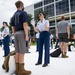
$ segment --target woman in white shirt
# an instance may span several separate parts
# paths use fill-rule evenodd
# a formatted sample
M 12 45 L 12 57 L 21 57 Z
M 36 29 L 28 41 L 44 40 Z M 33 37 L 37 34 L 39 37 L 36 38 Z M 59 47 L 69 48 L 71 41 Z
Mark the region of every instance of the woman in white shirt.
M 44 16 L 45 18 L 45 14 L 43 12 L 39 14 L 39 17 L 40 21 L 38 22 L 36 27 L 34 27 L 35 31 L 40 33 L 39 42 L 39 50 L 38 54 L 39 52 L 38 62 L 34 65 L 38 65 L 42 64 L 42 60 L 43 52 L 43 44 L 45 47 L 45 52 L 44 63 L 42 67 L 44 67 L 48 66 L 49 62 L 50 62 L 49 59 L 49 21 L 47 20 L 45 20 Z
M 39 51 L 39 39 L 40 33 L 38 33 L 40 32 L 36 33 L 36 44 L 37 42 L 36 48 L 36 52 Z
M 9 34 L 9 30 L 7 22 L 3 22 L 3 27 L 4 27 L 3 31 L 3 35 L 4 39 L 3 38 L 4 50 L 4 57 L 6 57 L 10 52 L 9 45 L 10 39 Z
M 2 48 L 3 39 L 1 31 L 0 34 L 0 45 Z

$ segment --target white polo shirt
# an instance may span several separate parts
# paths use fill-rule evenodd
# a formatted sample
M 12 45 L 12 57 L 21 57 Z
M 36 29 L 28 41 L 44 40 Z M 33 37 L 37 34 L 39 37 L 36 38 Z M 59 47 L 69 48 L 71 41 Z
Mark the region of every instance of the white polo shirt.
M 45 24 L 48 28 L 49 26 L 49 21 L 44 19 L 43 19 L 42 23 L 41 21 L 38 22 L 36 27 L 37 27 L 39 31 L 46 31 Z
M 3 31 L 2 33 L 4 34 L 8 33 L 9 35 L 9 28 L 6 26 Z

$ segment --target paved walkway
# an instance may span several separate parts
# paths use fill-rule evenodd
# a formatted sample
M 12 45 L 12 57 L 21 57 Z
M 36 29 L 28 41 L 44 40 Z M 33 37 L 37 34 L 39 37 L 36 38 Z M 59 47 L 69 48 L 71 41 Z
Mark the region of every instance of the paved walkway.
M 48 67 L 43 68 L 42 65 L 38 66 L 35 66 L 36 61 L 37 63 L 38 52 L 36 52 L 36 47 L 34 46 L 32 46 L 30 50 L 31 53 L 27 54 L 26 54 L 25 58 L 27 58 L 25 60 L 26 64 L 25 62 L 26 66 L 25 65 L 26 69 L 33 71 L 32 72 L 32 74 L 30 75 L 75 75 L 75 52 L 68 52 L 69 58 L 65 59 L 58 57 L 60 58 L 51 58 L 50 56 L 50 62 L 51 62 Z M 11 71 L 8 73 L 4 73 L 6 72 L 2 69 L 2 64 L 4 60 L 3 55 L 3 51 L 1 47 L 0 48 L 0 75 L 12 75 L 14 74 L 9 74 L 13 71 Z M 10 64 L 11 68 L 14 68 L 13 62 L 15 61 L 11 61 L 11 66 Z M 11 46 L 11 50 L 14 50 L 13 46 L 12 48 Z M 11 59 L 13 58 L 12 56 Z

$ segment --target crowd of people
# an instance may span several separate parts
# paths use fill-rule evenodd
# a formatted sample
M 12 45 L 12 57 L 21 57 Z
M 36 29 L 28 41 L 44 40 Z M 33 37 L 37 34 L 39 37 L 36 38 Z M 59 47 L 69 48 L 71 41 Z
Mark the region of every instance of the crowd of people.
M 15 4 L 15 5 L 17 9 L 17 10 L 14 14 L 12 18 L 11 24 L 12 28 L 12 33 L 11 40 L 12 38 L 11 42 L 14 44 L 16 53 L 15 56 L 16 69 L 15 72 L 16 75 L 27 75 L 31 74 L 31 71 L 27 70 L 24 69 L 24 57 L 26 53 L 28 53 L 29 50 L 28 49 L 29 46 L 28 45 L 29 40 L 28 29 L 28 17 L 26 12 L 22 10 L 24 9 L 24 3 L 20 1 L 17 1 Z M 39 21 L 36 26 L 36 28 L 34 24 L 34 29 L 36 33 L 36 40 L 37 44 L 36 51 L 38 51 L 38 59 L 36 64 L 34 65 L 40 65 L 42 64 L 43 48 L 44 50 L 45 48 L 44 59 L 44 65 L 43 63 L 42 67 L 47 67 L 50 62 L 50 46 L 52 50 L 53 46 L 53 34 L 50 33 L 49 28 L 50 24 L 49 26 L 49 20 L 46 20 L 45 17 L 45 13 L 41 12 L 38 16 L 39 16 Z M 60 48 L 62 55 L 61 57 L 64 58 L 68 58 L 69 56 L 67 54 L 67 46 L 68 40 L 70 37 L 70 29 L 69 25 L 67 21 L 65 21 L 65 17 L 63 16 L 61 16 L 61 21 L 57 23 L 56 28 L 56 42 L 55 49 L 59 47 Z M 9 30 L 7 22 L 3 22 L 3 26 L 4 28 L 2 34 L 0 36 L 0 44 L 1 46 L 3 41 L 4 49 L 4 57 L 6 57 L 10 52 L 9 44 L 10 40 L 9 34 Z M 75 32 L 74 34 L 74 40 L 75 38 Z M 59 46 L 58 45 L 59 42 Z M 44 48 L 43 47 L 44 44 Z

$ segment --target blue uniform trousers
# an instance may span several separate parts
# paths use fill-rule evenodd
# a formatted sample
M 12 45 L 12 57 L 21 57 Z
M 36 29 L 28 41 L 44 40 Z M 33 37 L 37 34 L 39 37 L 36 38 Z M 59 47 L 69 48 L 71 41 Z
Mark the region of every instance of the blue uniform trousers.
M 14 44 L 14 38 L 12 41 L 12 44 Z
M 45 55 L 44 60 L 44 64 L 48 64 L 50 62 L 49 58 L 50 60 L 49 55 L 49 38 L 50 40 L 49 36 L 49 32 L 45 31 L 44 31 L 40 33 L 39 44 L 39 50 L 38 54 L 39 52 L 38 63 L 42 63 L 43 50 L 43 43 L 45 47 Z
M 36 47 L 36 51 L 40 50 L 39 49 L 39 39 L 40 38 L 36 39 L 37 46 Z
M 2 42 L 4 41 L 0 40 L 0 46 L 2 46 Z
M 10 52 L 9 44 L 10 40 L 10 38 L 8 34 L 6 37 L 5 36 L 3 41 L 4 47 L 4 56 L 6 57 Z

